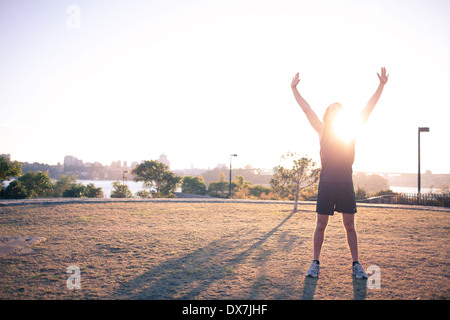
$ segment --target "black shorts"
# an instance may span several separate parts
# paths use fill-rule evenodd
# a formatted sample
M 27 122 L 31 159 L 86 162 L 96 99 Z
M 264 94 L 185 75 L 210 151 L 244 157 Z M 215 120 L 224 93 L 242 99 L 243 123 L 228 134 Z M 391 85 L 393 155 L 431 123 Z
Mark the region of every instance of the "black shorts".
M 354 189 L 352 182 L 344 183 L 333 183 L 321 181 L 319 183 L 318 197 L 317 201 L 316 212 L 320 214 L 333 215 L 335 210 L 342 213 L 349 213 L 353 214 L 357 212 L 356 205 L 356 201 Z

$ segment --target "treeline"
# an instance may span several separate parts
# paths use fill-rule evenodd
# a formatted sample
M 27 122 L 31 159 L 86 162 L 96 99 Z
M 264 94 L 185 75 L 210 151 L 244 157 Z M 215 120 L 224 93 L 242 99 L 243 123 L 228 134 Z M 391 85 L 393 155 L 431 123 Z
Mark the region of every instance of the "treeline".
M 75 176 L 71 176 L 61 175 L 59 180 L 53 182 L 48 173 L 49 172 L 28 172 L 12 182 L 5 188 L 0 190 L 0 198 L 15 199 L 34 198 L 57 197 L 79 197 L 100 198 L 104 196 L 101 188 L 96 188 L 94 184 L 91 183 L 86 186 L 80 183 L 76 183 L 77 177 Z
M 373 174 L 374 175 L 368 175 L 364 173 L 357 173 L 353 175 L 353 182 L 356 190 L 360 190 L 360 192 L 369 195 L 371 195 L 381 190 L 385 190 L 389 188 L 389 181 L 381 176 Z
M 246 179 L 243 174 L 235 174 L 231 182 L 231 189 L 228 175 L 223 172 L 226 168 L 217 168 L 213 171 L 216 175 L 215 180 L 208 171 L 208 181 L 202 176 L 188 176 L 180 177 L 170 170 L 168 166 L 161 162 L 155 160 L 143 161 L 132 169 L 133 180 L 143 184 L 143 189 L 133 195 L 127 186 L 117 181 L 113 183 L 112 198 L 128 198 L 132 197 L 151 198 L 166 198 L 175 197 L 175 192 L 179 187 L 183 193 L 224 198 L 274 200 L 292 200 L 296 203 L 300 200 L 314 199 L 317 195 L 320 170 L 312 160 L 305 156 L 300 156 L 293 153 L 288 153 L 281 158 L 284 164 L 274 168 L 274 173 L 269 181 L 269 186 L 261 184 L 254 184 Z M 0 197 L 13 199 L 45 197 L 104 197 L 102 189 L 96 188 L 94 184 L 85 185 L 77 183 L 77 175 L 60 175 L 58 180 L 51 179 L 48 171 L 44 172 L 39 171 L 35 172 L 30 171 L 23 174 L 21 163 L 0 156 Z M 380 190 L 385 193 L 389 192 L 387 180 L 376 175 L 355 174 L 354 179 L 357 199 L 363 199 Z M 236 169 L 237 173 L 245 173 L 253 179 L 261 175 L 257 170 L 249 167 L 240 171 Z M 9 180 L 14 177 L 18 177 L 5 188 L 2 188 L 4 180 Z
M 255 168 L 249 165 L 248 165 L 243 168 L 236 168 L 232 170 L 232 180 L 237 176 L 242 176 L 248 181 L 255 185 L 269 185 L 271 180 L 273 176 L 266 174 L 262 174 L 261 169 Z M 208 187 L 211 182 L 217 182 L 220 173 L 224 174 L 229 181 L 229 168 L 225 167 L 216 167 L 216 168 L 208 170 L 202 173 L 201 172 L 201 176 L 205 182 Z
M 182 191 L 187 193 L 206 194 L 216 197 L 224 197 L 240 199 L 284 200 L 294 200 L 294 213 L 297 209 L 299 200 L 306 200 L 317 196 L 318 191 L 318 187 L 317 183 L 320 175 L 320 168 L 317 167 L 314 161 L 306 156 L 299 156 L 298 154 L 289 152 L 281 158 L 284 164 L 274 168 L 274 174 L 270 182 L 270 187 L 259 185 L 254 185 L 250 182 L 245 180 L 244 176 L 238 174 L 230 183 L 223 172 L 219 172 L 217 181 L 210 182 L 207 191 L 205 182 L 203 177 L 193 177 L 187 176 L 182 179 Z
M 5 157 L 0 157 L 0 198 L 16 199 L 54 197 L 83 197 L 98 198 L 104 196 L 101 188 L 96 188 L 94 184 L 89 184 L 86 186 L 77 182 L 77 176 L 60 175 L 59 179 L 55 181 L 50 178 L 49 171 L 44 172 L 40 171 L 29 171 L 23 174 L 22 169 L 22 163 L 15 161 L 11 161 Z M 3 181 L 16 177 L 18 178 L 9 183 L 6 188 L 3 188 Z
M 208 195 L 214 197 L 224 198 L 253 199 L 278 199 L 278 196 L 274 194 L 271 188 L 261 185 L 254 185 L 250 182 L 245 180 L 245 178 L 241 175 L 235 176 L 231 183 L 231 197 L 230 194 L 230 184 L 223 173 L 221 171 L 217 177 L 217 181 L 211 181 L 207 189 L 203 176 L 196 177 L 188 176 L 183 177 L 181 181 L 181 189 L 183 193 L 202 195 Z
M 281 166 L 270 182 L 270 187 L 258 184 L 254 185 L 242 175 L 235 175 L 231 183 L 231 195 L 229 181 L 223 172 L 219 171 L 215 181 L 210 181 L 208 185 L 202 176 L 195 177 L 191 176 L 180 177 L 170 170 L 168 166 L 156 160 L 142 161 L 131 172 L 135 181 L 142 182 L 144 189 L 133 195 L 127 185 L 122 184 L 118 181 L 114 182 L 111 197 L 115 198 L 124 197 L 122 198 L 137 197 L 148 198 L 175 197 L 175 191 L 181 187 L 181 192 L 186 193 L 225 198 L 256 199 L 263 199 L 270 200 L 283 199 L 300 200 L 309 198 L 317 193 L 317 186 L 309 188 L 297 188 L 297 193 L 291 192 L 293 187 L 287 182 L 286 177 L 281 177 Z M 50 178 L 48 171 L 44 172 L 39 171 L 35 172 L 30 171 L 23 174 L 22 169 L 22 164 L 16 161 L 13 162 L 6 158 L 0 156 L 0 197 L 12 199 L 52 197 L 103 197 L 104 195 L 101 188 L 96 188 L 94 184 L 84 185 L 77 182 L 77 175 L 60 175 L 58 180 Z M 3 181 L 17 178 L 9 183 L 6 188 L 2 188 Z M 254 169 L 245 168 L 247 174 Z M 256 176 L 260 174 L 253 171 Z

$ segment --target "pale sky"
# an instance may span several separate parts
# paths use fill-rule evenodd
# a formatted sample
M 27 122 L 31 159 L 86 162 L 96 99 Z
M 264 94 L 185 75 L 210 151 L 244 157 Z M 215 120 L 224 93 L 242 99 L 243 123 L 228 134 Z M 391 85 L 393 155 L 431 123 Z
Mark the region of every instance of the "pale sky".
M 450 1 L 427 0 L 347 1 L 240 0 L 118 1 L 0 1 L 0 153 L 11 154 L 13 160 L 54 164 L 63 161 L 65 155 L 73 155 L 86 162 L 138 161 L 158 158 L 163 152 L 167 155 L 173 169 L 214 167 L 219 163 L 228 164 L 231 152 L 239 155 L 233 159 L 233 167 L 255 166 L 270 169 L 278 164 L 282 155 L 289 151 L 307 155 L 320 163 L 318 138 L 295 101 L 290 88 L 291 78 L 300 72 L 299 90 L 321 119 L 327 106 L 338 101 L 346 108 L 359 113 L 379 85 L 376 73 L 384 66 L 391 77 L 379 102 L 357 141 L 355 171 L 382 172 L 417 172 L 417 127 L 430 127 L 430 132 L 421 134 L 422 172 L 450 173 L 448 142 L 450 136 L 448 91 L 450 87 Z

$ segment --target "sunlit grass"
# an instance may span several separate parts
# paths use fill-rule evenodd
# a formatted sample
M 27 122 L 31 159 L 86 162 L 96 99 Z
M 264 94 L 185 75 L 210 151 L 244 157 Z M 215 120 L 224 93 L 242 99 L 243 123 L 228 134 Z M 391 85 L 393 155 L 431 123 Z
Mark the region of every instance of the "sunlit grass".
M 375 299 L 448 299 L 450 287 L 448 279 L 448 232 L 450 225 L 447 212 L 360 207 L 357 214 L 360 248 L 360 259 L 364 267 L 375 264 L 381 268 L 381 290 L 365 290 L 359 282 L 356 290 L 350 271 L 351 260 L 340 215 L 332 217 L 328 226 L 321 261 L 321 275 L 316 283 L 307 282 L 304 275 L 312 259 L 312 236 L 315 225 L 314 205 L 302 205 L 299 212 L 291 215 L 293 206 L 278 204 L 200 203 L 101 203 L 10 207 L 0 208 L 0 236 L 43 236 L 48 240 L 33 247 L 34 252 L 26 254 L 10 254 L 0 257 L 0 265 L 3 275 L 0 281 L 0 299 L 141 299 L 248 299 L 353 299 L 358 291 L 358 298 Z M 66 267 L 77 264 L 81 270 L 82 290 L 69 290 L 66 285 Z

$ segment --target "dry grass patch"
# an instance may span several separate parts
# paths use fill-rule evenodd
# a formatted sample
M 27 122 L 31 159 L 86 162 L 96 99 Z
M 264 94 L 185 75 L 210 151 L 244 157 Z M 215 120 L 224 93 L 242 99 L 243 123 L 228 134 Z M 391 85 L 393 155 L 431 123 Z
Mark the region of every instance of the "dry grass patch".
M 312 259 L 312 235 L 315 224 L 314 205 L 304 205 L 299 213 L 291 214 L 291 205 L 273 204 L 207 203 L 101 203 L 95 204 L 31 205 L 0 208 L 0 237 L 17 236 L 45 237 L 47 241 L 33 247 L 33 253 L 12 253 L 0 257 L 1 278 L 0 283 L 0 299 L 429 299 L 449 299 L 448 234 L 450 224 L 447 212 L 402 210 L 361 207 L 357 215 L 361 261 L 364 267 L 377 264 L 381 271 L 381 290 L 368 290 L 365 282 L 353 279 L 350 271 L 351 261 L 341 217 L 337 214 L 331 218 L 327 231 L 321 261 L 321 274 L 319 279 L 305 279 L 304 275 Z M 71 265 L 77 265 L 81 271 L 81 290 L 68 290 L 66 268 Z

